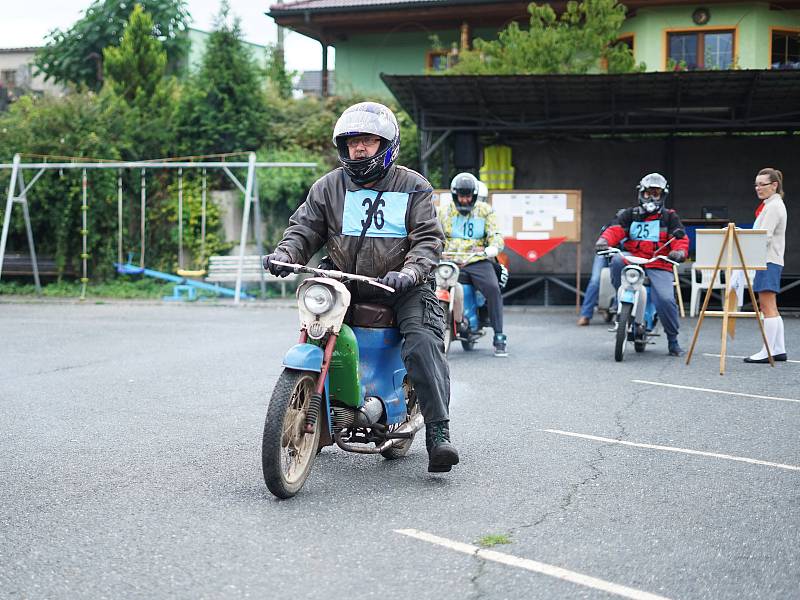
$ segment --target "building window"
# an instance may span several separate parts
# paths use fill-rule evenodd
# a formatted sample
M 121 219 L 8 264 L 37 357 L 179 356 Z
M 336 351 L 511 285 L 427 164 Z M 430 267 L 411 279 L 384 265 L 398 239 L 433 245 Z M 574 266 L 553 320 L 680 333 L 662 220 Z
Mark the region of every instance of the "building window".
M 775 30 L 772 32 L 771 57 L 770 63 L 772 69 L 800 69 L 800 31 L 785 31 Z
M 445 71 L 448 66 L 448 59 L 449 51 L 431 51 L 427 53 L 426 60 L 426 68 L 430 71 Z
M 692 31 L 692 32 L 668 33 L 668 69 L 677 70 L 729 69 L 733 67 L 734 57 L 734 31 Z
M 634 34 L 628 34 L 624 35 L 617 39 L 616 43 L 626 45 L 633 53 L 634 49 Z
M 0 81 L 8 87 L 12 87 L 16 86 L 16 70 L 2 70 L 0 73 Z

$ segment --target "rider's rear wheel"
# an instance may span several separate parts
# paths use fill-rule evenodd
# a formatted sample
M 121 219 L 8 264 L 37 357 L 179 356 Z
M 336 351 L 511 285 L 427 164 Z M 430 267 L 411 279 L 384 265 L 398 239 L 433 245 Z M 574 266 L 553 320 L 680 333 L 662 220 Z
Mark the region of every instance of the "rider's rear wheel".
M 465 351 L 473 351 L 476 343 L 476 340 L 461 340 L 461 342 L 462 346 Z
M 621 307 L 618 316 L 618 323 L 616 333 L 614 361 L 622 362 L 627 341 L 628 328 L 632 310 L 632 304 L 624 303 Z
M 395 440 L 393 446 L 380 453 L 383 457 L 390 460 L 402 458 L 407 454 L 413 444 L 414 438 L 399 440 Z M 409 421 L 417 415 L 420 411 L 415 392 L 413 388 L 407 388 L 404 384 L 404 389 L 407 389 L 407 398 L 408 414 L 407 421 Z
M 270 400 L 265 423 L 262 445 L 262 469 L 265 482 L 271 493 L 280 498 L 289 498 L 295 495 L 302 487 L 310 473 L 317 451 L 321 427 L 324 423 L 318 416 L 314 433 L 305 434 L 304 429 L 306 418 L 314 391 L 318 374 L 313 372 L 284 369 L 277 382 Z

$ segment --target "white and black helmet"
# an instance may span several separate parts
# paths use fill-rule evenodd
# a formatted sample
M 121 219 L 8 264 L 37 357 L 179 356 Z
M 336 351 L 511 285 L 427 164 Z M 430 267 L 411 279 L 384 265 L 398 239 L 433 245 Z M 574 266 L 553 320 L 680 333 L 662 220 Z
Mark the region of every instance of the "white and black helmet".
M 469 214 L 472 210 L 477 200 L 479 191 L 479 181 L 475 176 L 467 172 L 463 172 L 456 175 L 452 180 L 450 185 L 450 189 L 452 196 L 452 200 L 457 210 L 462 214 Z M 471 200 L 467 205 L 461 204 L 458 199 L 458 195 L 465 196 L 470 196 Z
M 355 183 L 361 185 L 375 181 L 383 177 L 397 158 L 399 152 L 400 134 L 398 123 L 392 111 L 384 105 L 376 102 L 363 102 L 351 106 L 344 111 L 335 124 L 333 135 L 333 143 L 337 148 L 339 161 L 345 171 Z M 346 138 L 372 133 L 382 139 L 378 152 L 372 157 L 360 159 L 350 159 Z
M 650 173 L 642 178 L 637 186 L 638 194 L 638 200 L 641 207 L 646 213 L 654 213 L 660 210 L 664 205 L 669 192 L 668 184 L 666 178 L 658 173 Z M 645 192 L 656 187 L 661 190 L 661 195 L 657 198 Z
M 488 202 L 488 189 L 487 185 L 483 182 L 479 180 L 478 183 L 478 188 L 477 201 Z

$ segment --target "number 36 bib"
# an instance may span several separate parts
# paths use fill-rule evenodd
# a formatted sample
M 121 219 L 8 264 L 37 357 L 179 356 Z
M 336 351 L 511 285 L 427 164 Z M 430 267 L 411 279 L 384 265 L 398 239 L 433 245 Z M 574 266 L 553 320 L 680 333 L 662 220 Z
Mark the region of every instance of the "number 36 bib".
M 359 236 L 369 220 L 369 226 L 365 232 L 365 237 L 402 238 L 407 236 L 405 220 L 409 194 L 400 192 L 383 192 L 379 199 L 377 191 L 364 189 L 346 192 L 342 226 L 342 235 Z

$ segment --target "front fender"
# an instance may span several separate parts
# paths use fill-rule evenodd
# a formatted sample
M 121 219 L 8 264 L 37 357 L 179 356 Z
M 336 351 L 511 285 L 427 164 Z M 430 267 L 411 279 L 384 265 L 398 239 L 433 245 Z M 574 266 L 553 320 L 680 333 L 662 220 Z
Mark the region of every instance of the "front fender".
M 322 348 L 308 343 L 301 343 L 295 345 L 288 350 L 284 357 L 282 364 L 285 368 L 307 371 L 312 371 L 320 373 L 324 355 Z M 327 425 L 326 429 L 328 434 L 328 438 L 326 442 L 321 441 L 321 445 L 330 445 L 330 437 L 332 434 L 332 426 L 329 418 L 330 406 L 329 377 L 326 375 L 324 387 L 325 394 L 322 418 Z
M 303 343 L 295 345 L 289 349 L 285 355 L 282 363 L 284 367 L 301 370 L 321 372 L 321 368 L 323 359 L 323 349 L 313 344 Z

